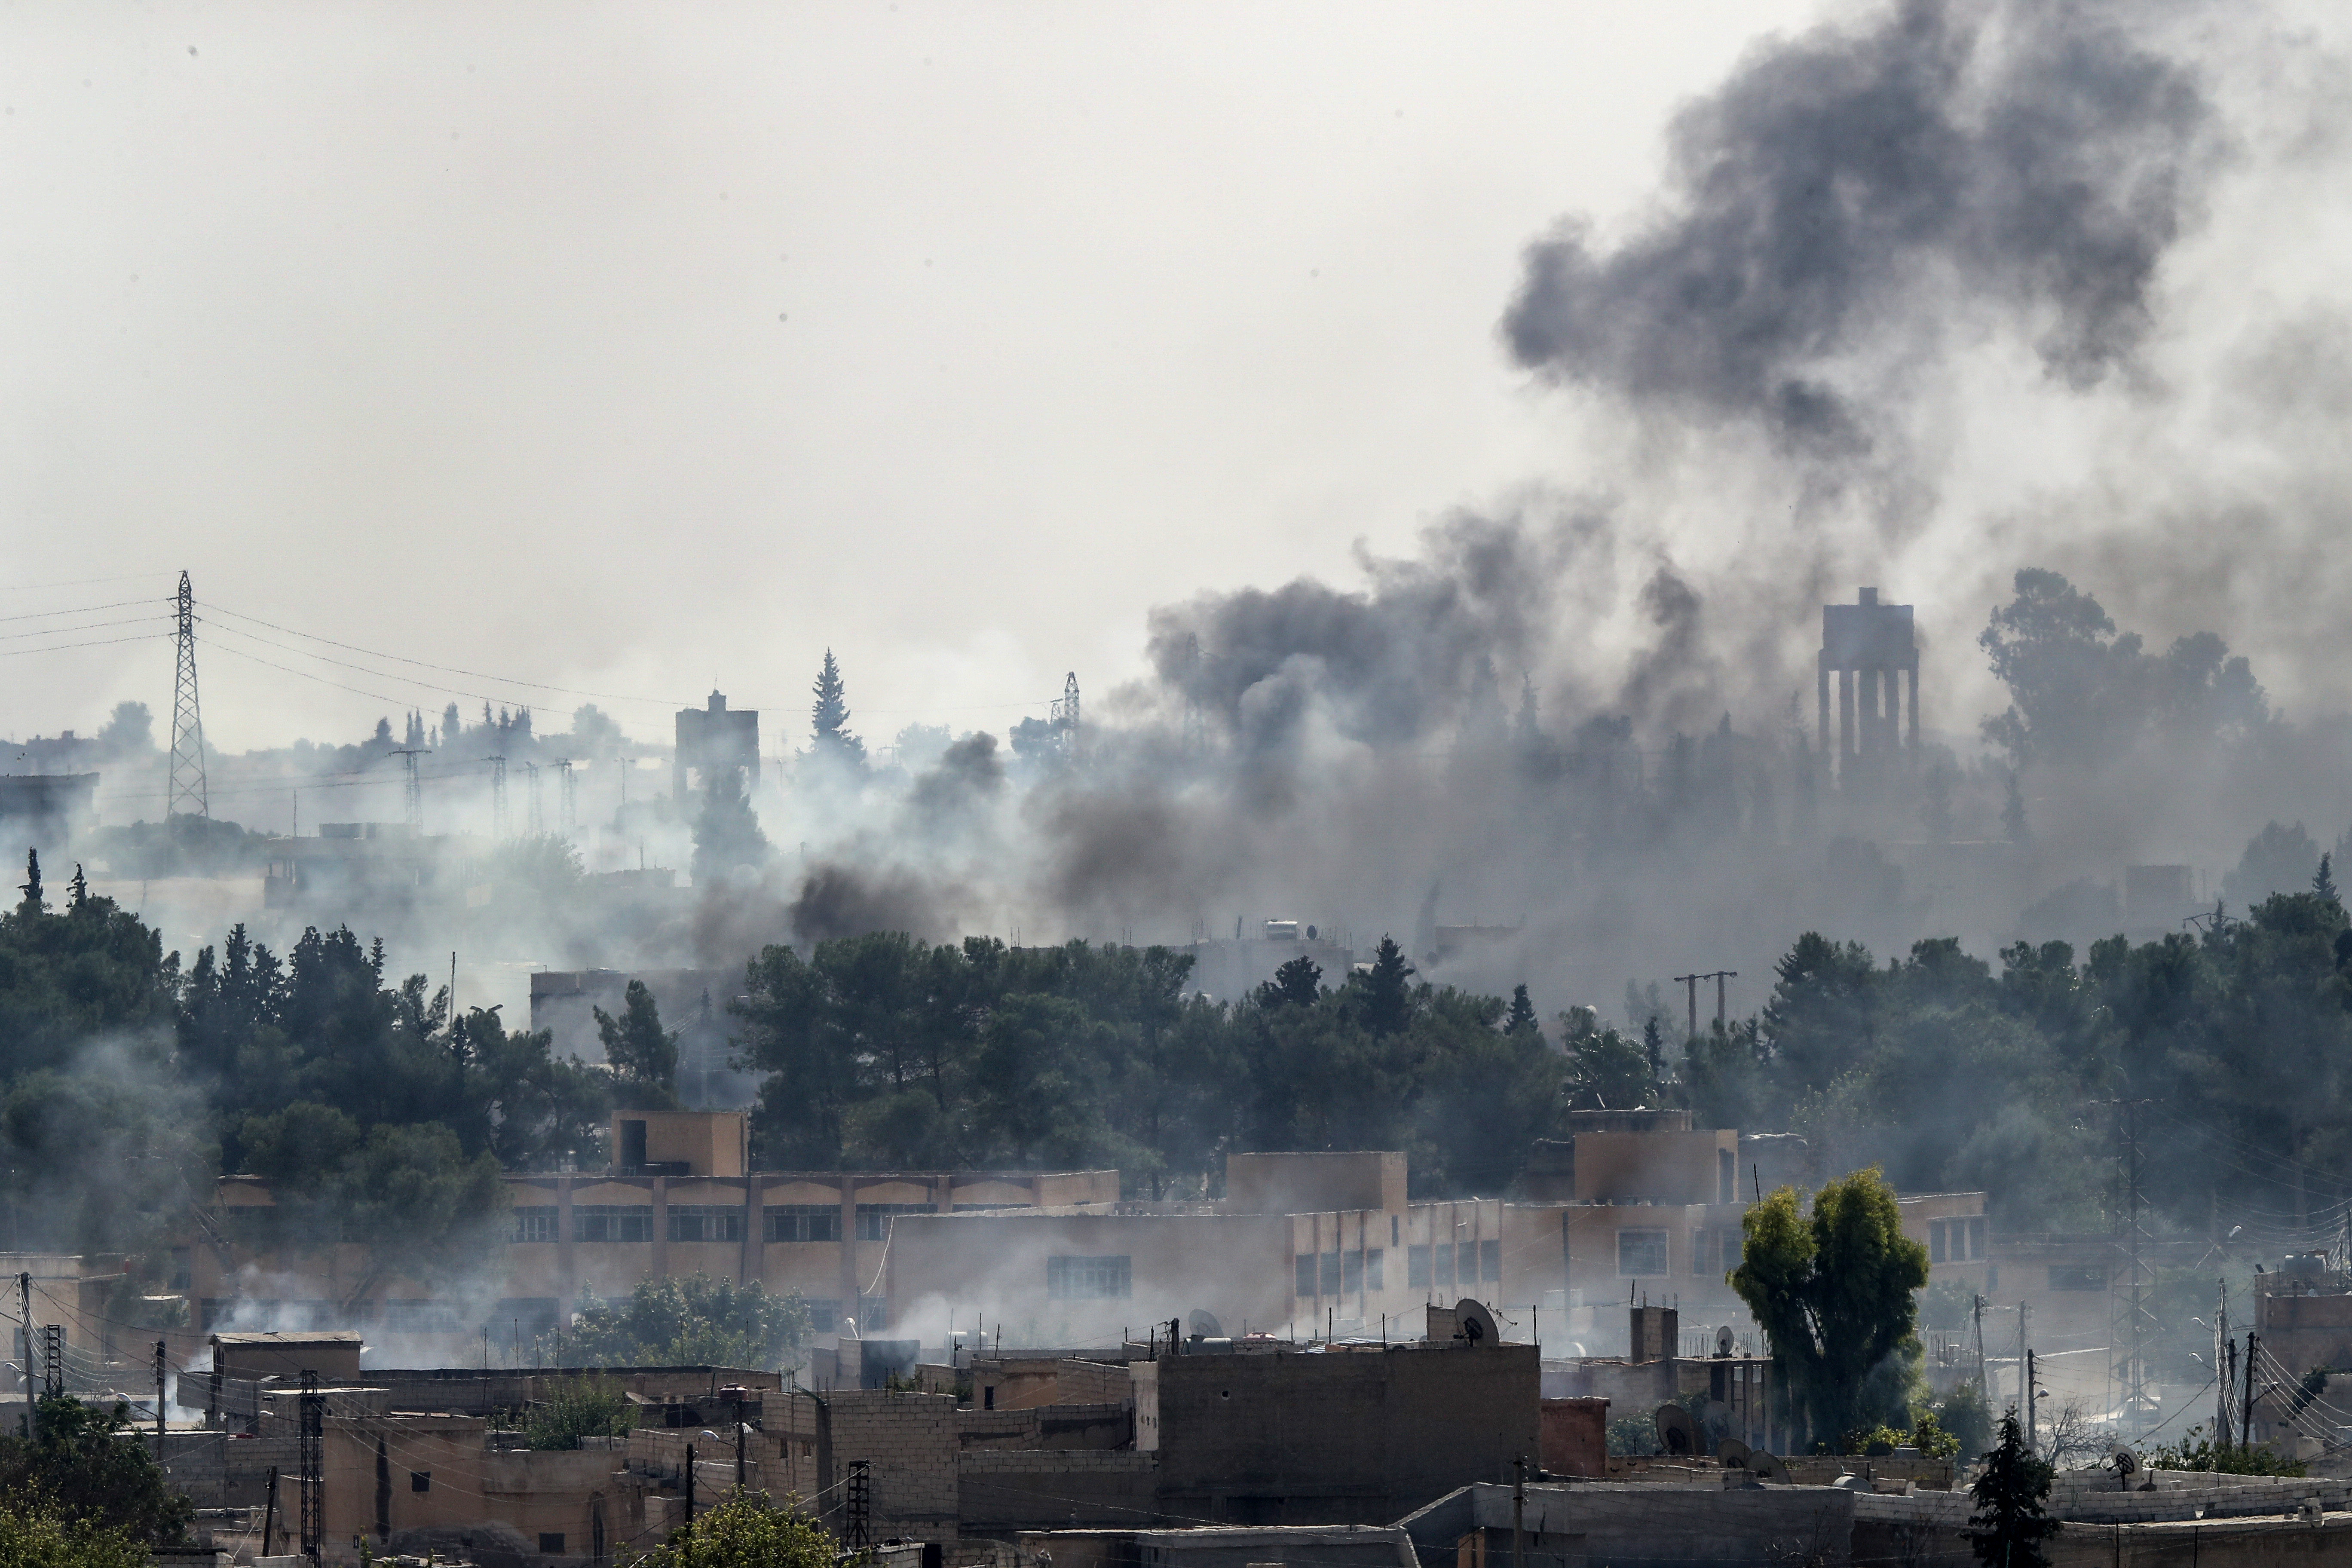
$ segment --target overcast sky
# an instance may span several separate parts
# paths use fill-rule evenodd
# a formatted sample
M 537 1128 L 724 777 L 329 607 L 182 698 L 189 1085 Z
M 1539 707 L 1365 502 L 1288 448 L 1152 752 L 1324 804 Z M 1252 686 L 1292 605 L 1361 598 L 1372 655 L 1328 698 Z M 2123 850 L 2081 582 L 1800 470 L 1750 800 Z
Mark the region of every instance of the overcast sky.
M 1140 669 L 1144 610 L 1201 588 L 1348 571 L 1353 542 L 1396 550 L 1442 509 L 1546 471 L 1556 416 L 1497 351 L 1495 328 L 1526 242 L 1564 212 L 1627 209 L 1656 177 L 1665 115 L 1721 76 L 1759 31 L 1809 16 L 1798 5 L 26 5 L 2 19 L 0 472 L 6 614 L 165 594 L 170 578 L 45 585 L 186 566 L 201 602 L 375 649 L 504 676 L 658 700 L 608 707 L 642 732 L 717 680 L 740 703 L 797 707 L 825 645 L 843 657 L 865 731 L 885 736 L 909 717 L 998 728 L 1055 693 L 1067 668 L 1096 690 Z M 229 647 L 434 709 L 448 691 L 329 667 L 208 627 L 201 674 L 211 732 L 225 747 L 357 734 L 389 705 L 228 654 Z M 169 711 L 171 647 L 154 641 L 13 658 L 0 722 L 15 733 L 90 727 L 122 697 Z
M 1577 408 L 1508 365 L 1496 333 L 1528 243 L 1569 214 L 1621 233 L 1656 204 L 1668 118 L 1770 33 L 1819 20 L 1818 4 L 1215 5 L 33 5 L 0 13 L 0 614 L 19 615 L 164 595 L 184 565 L 208 605 L 202 678 L 211 738 L 223 748 L 359 735 L 400 704 L 523 698 L 522 679 L 641 700 L 604 704 L 646 737 L 716 680 L 739 705 L 797 710 L 769 749 L 803 729 L 807 683 L 825 646 L 843 658 L 860 729 L 881 740 L 911 718 L 999 730 L 1055 695 L 1070 668 L 1097 694 L 1141 671 L 1145 611 L 1199 590 L 1350 573 L 1355 544 L 1398 552 L 1446 508 L 1583 479 Z M 2099 463 L 2138 473 L 2184 445 L 2146 405 L 2190 332 L 2168 316 L 2147 374 L 2109 405 L 2055 419 L 2004 385 L 1999 344 L 1922 418 L 1948 430 L 1981 410 L 2007 445 L 1952 477 L 1954 527 L 1916 538 L 1889 596 L 1919 598 L 1930 637 L 1982 625 L 1989 577 L 2049 551 L 2051 484 L 2124 511 Z M 2303 146 L 2279 228 L 2219 221 L 2167 273 L 2206 336 L 2271 344 L 2243 375 L 2297 378 L 2276 354 L 2343 330 L 2301 294 L 2345 224 L 2339 167 Z M 113 700 L 137 697 L 169 719 L 171 647 L 155 640 L 9 658 L 0 730 L 93 729 Z M 2273 602 L 2333 561 L 2324 549 L 2214 605 L 2211 565 L 2185 552 L 2151 574 L 2111 515 L 2064 563 L 2106 563 L 2110 603 L 2169 575 L 2189 617 Z M 2237 632 L 2292 696 L 2309 624 Z M 290 637 L 235 615 L 357 644 L 356 670 L 300 657 Z M 2254 471 L 2277 463 L 2242 404 L 2221 417 Z M 91 640 L 137 634 L 155 604 L 89 615 Z M 1772 549 L 1767 514 L 1724 537 Z M 383 653 L 481 673 L 404 671 Z M 543 692 L 556 720 L 581 699 Z

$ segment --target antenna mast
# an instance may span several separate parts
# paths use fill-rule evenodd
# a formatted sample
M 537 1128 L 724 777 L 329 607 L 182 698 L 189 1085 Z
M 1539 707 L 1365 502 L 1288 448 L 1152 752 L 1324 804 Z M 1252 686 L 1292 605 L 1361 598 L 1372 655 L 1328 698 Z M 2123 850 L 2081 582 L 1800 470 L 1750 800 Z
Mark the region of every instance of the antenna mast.
M 167 798 L 167 817 L 185 815 L 208 819 L 208 798 L 194 648 L 192 586 L 189 573 L 182 571 L 176 598 L 176 634 L 177 659 Z

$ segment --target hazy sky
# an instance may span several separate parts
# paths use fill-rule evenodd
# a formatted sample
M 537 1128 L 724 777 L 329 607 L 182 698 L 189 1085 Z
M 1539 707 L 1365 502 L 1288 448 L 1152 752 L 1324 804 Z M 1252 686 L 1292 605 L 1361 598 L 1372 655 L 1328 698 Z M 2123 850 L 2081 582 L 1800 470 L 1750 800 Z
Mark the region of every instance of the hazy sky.
M 1567 210 L 1622 211 L 1655 180 L 1665 115 L 1721 76 L 1759 31 L 1814 15 L 1808 5 L 28 5 L 0 16 L 0 282 L 1 581 L 11 615 L 164 594 L 170 578 L 31 587 L 185 565 L 201 601 L 375 649 L 504 676 L 675 701 L 720 683 L 740 705 L 798 706 L 823 647 L 841 653 L 866 732 L 885 737 L 910 716 L 998 728 L 1055 693 L 1069 668 L 1097 691 L 1140 668 L 1144 610 L 1197 589 L 1348 569 L 1354 541 L 1393 551 L 1440 510 L 1548 472 L 1557 416 L 1497 351 L 1495 327 L 1527 241 Z M 436 710 L 449 694 L 525 695 L 452 675 L 423 687 L 320 664 L 208 627 L 202 674 L 212 737 L 226 747 L 358 734 L 390 705 L 227 654 L 229 647 Z M 13 658 L 0 727 L 86 730 L 125 696 L 169 710 L 171 647 L 154 641 Z M 605 704 L 641 733 L 667 731 L 659 704 Z
M 1399 552 L 1450 506 L 1498 504 L 1528 484 L 1644 491 L 1622 553 L 1667 555 L 1717 603 L 1796 547 L 1919 603 L 1929 647 L 1963 650 L 2008 570 L 2036 562 L 2073 570 L 2158 637 L 2214 624 L 2288 700 L 2352 700 L 2331 640 L 2352 594 L 2341 550 L 2347 319 L 2329 265 L 2347 233 L 2339 58 L 2303 21 L 2186 2 L 2121 9 L 2210 76 L 2230 176 L 2199 189 L 2189 230 L 2164 257 L 2147 353 L 2094 389 L 2051 385 L 2019 324 L 1938 323 L 1933 365 L 1894 360 L 1914 472 L 1901 504 L 1857 503 L 1792 547 L 1781 482 L 1539 387 L 1508 363 L 1496 333 L 1528 244 L 1565 216 L 1590 216 L 1604 246 L 1659 210 L 1668 119 L 1767 36 L 1830 16 L 1818 4 L 1218 5 L 20 5 L 0 14 L 0 612 L 13 616 L 163 595 L 184 564 L 217 614 L 203 629 L 205 716 L 221 747 L 357 736 L 399 705 L 527 700 L 532 689 L 338 654 L 363 669 L 320 664 L 250 618 L 487 675 L 648 700 L 604 704 L 643 737 L 717 680 L 738 704 L 771 709 L 769 749 L 798 736 L 820 651 L 841 654 L 862 731 L 880 741 L 911 718 L 1002 729 L 1077 672 L 1094 696 L 1140 672 L 1146 609 L 1207 589 L 1353 573 L 1353 547 Z M 159 640 L 7 658 L 0 731 L 87 730 L 126 696 L 169 714 L 171 648 Z M 1973 655 L 1933 664 L 1931 720 L 1965 731 L 1990 695 Z M 80 617 L 93 640 L 143 632 L 137 605 Z M 1807 615 L 1769 604 L 1801 665 Z M 558 721 L 581 699 L 539 692 Z

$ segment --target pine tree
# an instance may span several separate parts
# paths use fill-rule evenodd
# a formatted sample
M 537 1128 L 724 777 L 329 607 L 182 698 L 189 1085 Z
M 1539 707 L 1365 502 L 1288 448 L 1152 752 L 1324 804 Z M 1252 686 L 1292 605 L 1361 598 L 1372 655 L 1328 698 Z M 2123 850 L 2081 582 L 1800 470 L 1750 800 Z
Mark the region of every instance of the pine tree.
M 2324 900 L 2340 904 L 2341 900 L 2332 876 L 2332 855 L 2323 853 L 2312 883 L 2313 891 Z
M 2041 1543 L 2060 1529 L 2060 1522 L 2048 1517 L 2044 1505 L 2051 1483 L 2052 1467 L 2026 1452 L 2017 1413 L 2013 1407 L 2003 1414 L 1997 1446 L 1984 1456 L 1984 1469 L 1969 1491 L 1977 1507 L 1965 1533 L 1978 1560 L 1989 1568 L 2048 1568 L 2049 1559 Z
M 89 900 L 88 888 L 82 865 L 77 861 L 69 885 L 68 911 L 79 911 Z
M 592 1008 L 607 1059 L 614 1069 L 620 1096 L 626 1109 L 646 1110 L 675 1109 L 678 1033 L 663 1029 L 655 998 L 641 980 L 631 979 L 625 991 L 623 1015 L 619 1019 L 599 1008 Z
M 2023 797 L 2017 771 L 2011 769 L 2007 779 L 2006 797 L 2001 817 L 2005 836 L 2011 843 L 2024 843 L 2030 835 Z
M 1286 1005 L 1311 1006 L 1319 999 L 1321 971 L 1311 957 L 1303 954 L 1286 962 L 1278 967 L 1272 981 L 1261 984 L 1257 988 L 1255 999 L 1259 1006 L 1268 1009 Z
M 1515 987 L 1508 1012 L 1504 1022 L 1503 1033 L 1507 1037 L 1520 1037 L 1538 1033 L 1538 1026 L 1527 984 L 1519 984 Z
M 741 867 L 764 867 L 771 847 L 745 795 L 739 769 L 724 766 L 713 769 L 701 811 L 694 826 L 691 872 L 697 887 L 708 887 L 723 880 Z
M 832 650 L 827 647 L 818 678 L 812 689 L 815 700 L 812 708 L 814 751 L 856 761 L 864 761 L 864 743 L 846 728 L 851 714 L 845 701 L 845 685 Z
M 454 744 L 462 733 L 464 722 L 457 705 L 454 700 L 446 704 L 439 728 L 441 736 L 446 743 Z
M 26 882 L 19 886 L 23 896 L 16 912 L 20 919 L 31 920 L 46 912 L 41 875 L 37 848 L 28 848 Z
M 1412 998 L 1408 982 L 1416 972 L 1406 961 L 1401 948 L 1391 937 L 1384 934 L 1377 948 L 1374 962 L 1363 980 L 1362 1016 L 1365 1026 L 1376 1034 L 1395 1034 L 1403 1031 L 1411 1018 Z

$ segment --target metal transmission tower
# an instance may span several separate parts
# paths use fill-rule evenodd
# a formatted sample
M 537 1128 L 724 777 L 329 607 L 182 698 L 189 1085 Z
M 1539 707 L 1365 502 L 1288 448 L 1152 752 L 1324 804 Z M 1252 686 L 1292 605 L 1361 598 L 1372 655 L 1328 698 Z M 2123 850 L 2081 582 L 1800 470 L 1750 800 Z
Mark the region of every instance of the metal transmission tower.
M 492 768 L 491 784 L 492 789 L 493 838 L 501 840 L 509 836 L 509 814 L 507 786 L 507 758 L 501 755 L 487 758 Z
M 530 837 L 537 837 L 544 834 L 544 816 L 541 781 L 539 764 L 525 762 L 527 783 L 527 806 L 528 830 Z
M 188 572 L 181 573 L 176 602 L 177 663 L 167 798 L 167 817 L 184 815 L 208 819 L 208 798 L 194 647 L 192 585 Z
M 2143 1259 L 2141 1245 L 2144 1237 L 2141 1152 L 2137 1132 L 2137 1110 L 2150 1100 L 2122 1099 L 2107 1102 L 2123 1109 L 2124 1157 L 2122 1173 L 2126 1201 L 2124 1247 L 2127 1293 L 2117 1304 L 2127 1318 L 2124 1336 L 2128 1345 L 2121 1373 L 2126 1394 L 2129 1426 L 2136 1435 L 2146 1428 L 2147 1369 L 2146 1340 L 2154 1321 L 2146 1300 L 2153 1276 Z M 2110 1344 L 2117 1341 L 2111 1325 Z
M 299 1405 L 299 1445 L 300 1528 L 301 1552 L 315 1566 L 320 1561 L 323 1537 L 322 1477 L 324 1397 L 319 1391 L 319 1373 L 307 1369 L 302 1373 Z
M 425 749 L 412 748 L 395 750 L 386 753 L 402 757 L 405 763 L 404 798 L 404 819 L 409 827 L 421 833 L 423 823 L 421 784 L 416 760 L 419 756 L 432 753 Z
M 1059 735 L 1065 755 L 1074 757 L 1078 753 L 1081 732 L 1081 708 L 1079 684 L 1074 670 L 1066 676 L 1063 696 L 1049 705 L 1049 724 Z
M 556 765 L 560 773 L 560 833 L 567 839 L 574 835 L 577 824 L 577 777 L 572 759 L 560 759 Z

